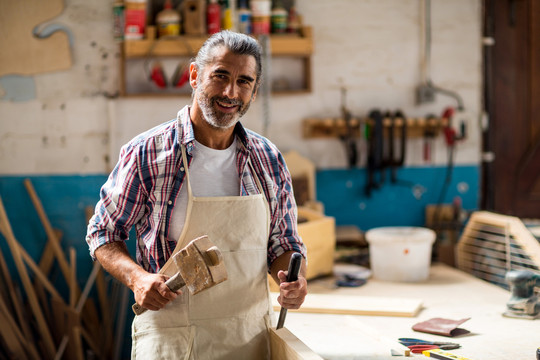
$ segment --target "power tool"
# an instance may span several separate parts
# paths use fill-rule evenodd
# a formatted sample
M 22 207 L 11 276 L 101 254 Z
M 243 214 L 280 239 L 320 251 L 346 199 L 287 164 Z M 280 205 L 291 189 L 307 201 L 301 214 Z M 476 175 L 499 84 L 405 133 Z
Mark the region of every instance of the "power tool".
M 510 285 L 511 291 L 511 297 L 507 304 L 507 309 L 503 314 L 504 316 L 518 318 L 535 319 L 540 317 L 540 306 L 539 297 L 534 287 L 540 286 L 540 275 L 539 273 L 526 270 L 511 270 L 506 273 L 505 280 Z

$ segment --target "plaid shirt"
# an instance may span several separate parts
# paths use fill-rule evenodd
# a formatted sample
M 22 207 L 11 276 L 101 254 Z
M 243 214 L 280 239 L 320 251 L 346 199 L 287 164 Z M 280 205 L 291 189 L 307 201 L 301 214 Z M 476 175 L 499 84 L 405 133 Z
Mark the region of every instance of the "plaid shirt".
M 96 206 L 95 213 L 89 223 L 86 238 L 92 258 L 97 248 L 111 242 L 128 240 L 130 229 L 135 225 L 137 241 L 136 255 L 137 261 L 145 270 L 157 273 L 170 257 L 178 239 L 169 239 L 169 224 L 174 204 L 184 180 L 185 174 L 181 159 L 181 143 L 186 146 L 188 164 L 191 164 L 194 136 L 193 128 L 189 116 L 189 109 L 186 105 L 178 114 L 177 118 L 149 130 L 139 135 L 122 147 L 118 163 L 101 189 L 99 201 Z M 258 177 L 263 187 L 265 196 L 269 204 L 271 217 L 267 259 L 268 267 L 278 257 L 286 251 L 293 250 L 302 253 L 306 258 L 306 249 L 297 232 L 297 209 L 293 194 L 291 177 L 283 158 L 276 146 L 263 137 L 244 128 L 239 122 L 234 129 L 238 139 L 236 164 L 241 186 L 240 192 L 241 196 L 253 195 L 259 193 L 254 176 Z M 253 174 L 247 161 L 250 157 L 255 174 Z

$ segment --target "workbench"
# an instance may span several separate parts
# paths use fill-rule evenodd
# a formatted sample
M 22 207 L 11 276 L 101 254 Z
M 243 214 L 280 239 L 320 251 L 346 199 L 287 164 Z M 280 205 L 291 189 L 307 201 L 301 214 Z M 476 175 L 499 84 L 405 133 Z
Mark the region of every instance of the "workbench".
M 327 294 L 421 299 L 423 306 L 415 317 L 371 316 L 305 313 L 290 310 L 285 321 L 285 326 L 310 348 L 325 359 L 393 359 L 393 360 L 410 358 L 391 356 L 391 349 L 399 337 L 411 337 L 429 340 L 450 341 L 460 343 L 462 348 L 448 352 L 473 360 L 522 360 L 535 359 L 536 350 L 540 345 L 540 320 L 531 320 L 502 317 L 511 292 L 443 264 L 433 264 L 430 269 L 430 275 L 427 281 L 419 283 L 404 283 L 381 281 L 370 278 L 365 285 L 354 288 L 335 288 L 335 278 L 330 277 L 308 281 L 308 290 L 310 294 Z M 413 331 L 412 326 L 416 323 L 436 317 L 454 319 L 471 318 L 459 327 L 471 331 L 466 335 L 452 338 Z M 423 355 L 415 354 L 409 359 L 429 359 Z

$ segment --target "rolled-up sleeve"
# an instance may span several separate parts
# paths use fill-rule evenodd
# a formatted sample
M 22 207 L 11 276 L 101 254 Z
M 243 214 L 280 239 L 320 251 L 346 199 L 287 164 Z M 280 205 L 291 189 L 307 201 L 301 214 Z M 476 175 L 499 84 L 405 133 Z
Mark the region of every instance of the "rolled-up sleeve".
M 283 158 L 279 152 L 277 158 L 277 167 L 274 173 L 276 202 L 273 211 L 271 224 L 272 225 L 269 244 L 268 267 L 278 257 L 288 251 L 293 251 L 301 253 L 307 262 L 307 251 L 303 242 L 298 233 L 297 226 L 297 207 L 293 192 L 291 176 Z
M 146 195 L 140 178 L 137 152 L 138 148 L 128 144 L 122 148 L 118 162 L 100 191 L 100 199 L 96 205 L 95 212 L 89 222 L 87 230 L 86 241 L 89 247 L 90 254 L 95 260 L 94 251 L 102 245 L 118 241 L 126 241 L 129 237 L 129 232 L 133 225 L 137 223 L 145 211 Z

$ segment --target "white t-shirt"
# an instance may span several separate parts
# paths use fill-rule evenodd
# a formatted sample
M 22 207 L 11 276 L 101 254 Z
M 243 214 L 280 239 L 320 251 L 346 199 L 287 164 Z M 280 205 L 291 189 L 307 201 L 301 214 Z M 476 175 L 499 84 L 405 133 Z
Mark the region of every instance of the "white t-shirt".
M 212 149 L 203 145 L 195 140 L 192 153 L 193 157 L 191 165 L 189 167 L 190 184 L 194 197 L 240 196 L 240 184 L 239 177 L 236 166 L 236 136 L 233 142 L 227 149 L 221 150 Z M 187 176 L 180 190 L 179 197 L 173 209 L 171 219 L 169 237 L 176 240 L 180 237 L 185 221 L 188 198 L 187 187 Z

